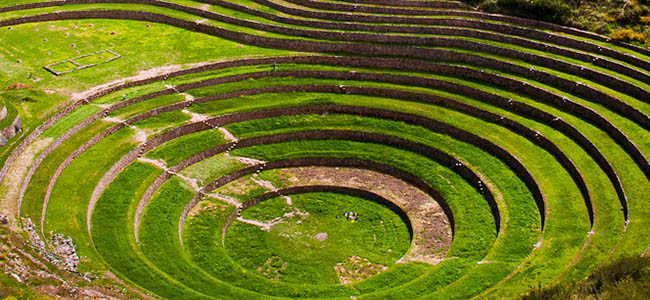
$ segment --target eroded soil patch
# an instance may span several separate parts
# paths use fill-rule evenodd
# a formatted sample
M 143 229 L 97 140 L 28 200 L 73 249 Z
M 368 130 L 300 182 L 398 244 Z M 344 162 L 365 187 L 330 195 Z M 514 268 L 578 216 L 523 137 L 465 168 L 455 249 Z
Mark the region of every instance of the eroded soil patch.
M 385 271 L 387 267 L 380 264 L 375 264 L 371 262 L 366 258 L 362 258 L 358 256 L 352 256 L 347 260 L 343 262 L 337 264 L 334 268 L 339 277 L 342 284 L 347 284 L 355 281 L 359 281 Z

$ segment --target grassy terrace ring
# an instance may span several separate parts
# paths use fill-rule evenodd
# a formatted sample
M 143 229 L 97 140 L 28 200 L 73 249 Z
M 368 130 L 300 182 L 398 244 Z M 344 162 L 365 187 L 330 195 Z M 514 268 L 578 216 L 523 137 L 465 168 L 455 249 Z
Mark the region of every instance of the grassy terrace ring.
M 7 0 L 0 4 L 0 119 L 2 135 L 0 181 L 0 298 L 155 299 L 516 299 L 532 289 L 582 280 L 603 265 L 625 258 L 650 255 L 650 115 L 650 52 L 632 45 L 611 42 L 607 37 L 558 25 L 482 12 L 455 1 L 287 0 Z
M 225 246 L 230 256 L 252 271 L 257 270 L 267 277 L 289 282 L 319 284 L 349 283 L 354 280 L 361 280 L 376 274 L 380 273 L 399 260 L 407 251 L 411 242 L 411 232 L 410 221 L 404 212 L 394 205 L 390 208 L 386 207 L 391 202 L 375 194 L 355 189 L 330 186 L 303 186 L 281 190 L 249 200 L 253 203 L 260 202 L 234 213 L 242 215 L 225 230 Z M 286 196 L 275 196 L 282 193 Z

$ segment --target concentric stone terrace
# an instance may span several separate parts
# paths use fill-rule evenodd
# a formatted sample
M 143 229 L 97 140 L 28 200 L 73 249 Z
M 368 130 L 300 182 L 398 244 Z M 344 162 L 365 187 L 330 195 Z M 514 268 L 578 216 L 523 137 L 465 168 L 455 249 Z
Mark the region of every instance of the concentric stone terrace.
M 13 0 L 0 3 L 0 41 L 10 43 L 26 68 L 46 81 L 59 101 L 41 105 L 42 116 L 13 102 L 0 122 L 8 127 L 18 111 L 32 120 L 3 148 L 2 207 L 16 227 L 31 228 L 48 244 L 57 233 L 72 237 L 81 260 L 74 268 L 93 281 L 116 276 L 134 289 L 166 299 L 293 299 L 297 298 L 378 299 L 491 299 L 516 297 L 535 287 L 583 278 L 600 265 L 620 257 L 646 255 L 650 250 L 650 182 L 650 52 L 625 44 L 613 44 L 605 37 L 556 25 L 480 12 L 454 1 L 210 0 Z M 46 72 L 42 66 L 105 49 L 119 53 L 121 58 L 58 76 Z

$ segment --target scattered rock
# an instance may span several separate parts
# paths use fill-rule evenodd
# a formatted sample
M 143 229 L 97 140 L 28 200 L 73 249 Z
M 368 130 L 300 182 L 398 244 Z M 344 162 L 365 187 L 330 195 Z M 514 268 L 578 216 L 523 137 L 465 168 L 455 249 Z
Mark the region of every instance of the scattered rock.
M 261 273 L 264 276 L 272 280 L 276 280 L 280 279 L 281 275 L 281 271 L 287 268 L 288 262 L 284 261 L 280 257 L 276 256 L 271 256 L 267 260 L 261 267 L 257 268 L 257 272 Z
M 49 40 L 47 38 L 43 38 L 42 40 L 43 42 L 47 42 Z
M 64 34 L 67 38 L 70 34 L 69 32 L 65 32 Z
M 37 28 L 35 28 L 34 31 L 37 32 L 40 30 Z
M 24 227 L 23 229 L 28 233 L 30 243 L 36 248 L 40 250 L 44 250 L 45 245 L 38 234 L 35 229 L 35 227 L 30 218 L 23 219 Z
M 74 44 L 73 42 L 70 46 L 73 48 L 77 47 L 76 46 L 75 42 Z
M 25 84 L 18 82 L 20 83 L 14 83 L 9 85 L 4 88 L 6 90 L 14 89 L 16 90 L 32 88 L 32 86 L 30 85 Z
M 47 250 L 44 243 L 38 234 L 35 227 L 30 218 L 23 219 L 24 226 L 23 229 L 28 233 L 30 245 L 46 260 L 51 263 L 61 267 L 65 270 L 75 273 L 81 276 L 82 278 L 87 279 L 87 275 L 78 273 L 77 268 L 79 261 L 72 239 L 61 234 L 54 234 L 52 238 L 52 243 L 55 249 L 51 252 Z
M 147 24 L 144 25 L 149 28 L 150 26 L 151 25 L 147 23 Z
M 323 241 L 327 240 L 328 236 L 329 235 L 325 232 L 320 233 L 316 234 L 314 238 L 319 241 Z
M 243 48 L 243 45 L 241 44 L 237 44 L 237 48 Z
M 51 54 L 51 52 L 47 52 L 46 55 L 50 56 Z
M 76 253 L 76 249 L 70 236 L 66 238 L 63 234 L 55 234 L 52 238 L 52 243 L 54 247 L 53 253 L 61 257 L 64 269 L 73 272 L 77 272 L 77 267 L 79 263 L 79 258 Z
M 0 215 L 0 224 L 4 225 L 8 224 L 9 220 L 8 216 L 4 215 Z
M 21 63 L 23 61 L 21 59 L 17 59 L 16 61 L 17 63 Z
M 94 23 L 93 25 L 92 23 L 88 25 L 91 29 L 92 28 L 94 27 Z
M 362 280 L 369 277 L 385 271 L 387 267 L 380 264 L 374 264 L 370 262 L 367 258 L 362 258 L 358 256 L 352 256 L 343 262 L 335 265 L 334 268 L 337 273 L 342 284 L 346 284 L 355 281 Z
M 116 34 L 116 32 L 112 32 L 109 34 L 114 35 Z

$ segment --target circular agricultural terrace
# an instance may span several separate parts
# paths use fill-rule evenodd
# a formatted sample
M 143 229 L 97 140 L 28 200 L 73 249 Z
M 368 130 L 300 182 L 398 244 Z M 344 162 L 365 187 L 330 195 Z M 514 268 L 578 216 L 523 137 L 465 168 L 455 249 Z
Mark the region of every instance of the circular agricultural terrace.
M 58 87 L 45 93 L 58 101 L 24 115 L 43 119 L 23 121 L 23 129 L 4 146 L 2 170 L 2 213 L 9 215 L 11 230 L 24 231 L 29 250 L 40 254 L 47 263 L 36 266 L 47 273 L 53 263 L 75 275 L 51 280 L 53 286 L 77 279 L 114 298 L 147 297 L 174 299 L 471 299 L 515 298 L 535 287 L 582 279 L 603 264 L 622 257 L 643 256 L 650 252 L 650 206 L 646 205 L 650 194 L 650 52 L 630 45 L 612 43 L 603 36 L 546 23 L 480 12 L 454 1 L 206 0 L 99 0 L 15 1 L 0 6 L 0 39 L 14 41 L 19 63 L 44 78 L 43 85 Z M 20 106 L 13 103 L 0 124 L 10 124 Z M 122 293 L 111 292 L 111 285 L 123 287 Z

